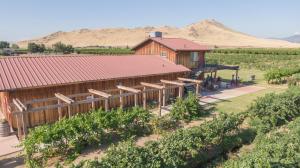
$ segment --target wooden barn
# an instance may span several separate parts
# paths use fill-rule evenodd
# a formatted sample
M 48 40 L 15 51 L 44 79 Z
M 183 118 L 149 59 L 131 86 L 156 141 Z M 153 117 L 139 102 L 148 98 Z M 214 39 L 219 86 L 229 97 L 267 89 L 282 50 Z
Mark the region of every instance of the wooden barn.
M 134 47 L 133 46 L 133 50 L 135 50 L 135 54 L 140 55 L 159 55 L 163 58 L 166 58 L 176 64 L 179 64 L 184 66 L 190 69 L 197 69 L 203 67 L 205 64 L 205 52 L 206 52 L 210 50 L 207 46 L 203 45 L 201 45 L 192 41 L 180 38 L 164 38 L 160 32 L 154 32 L 150 37 Z
M 70 104 L 81 101 L 88 102 L 87 100 L 94 98 L 95 94 L 106 96 L 110 94 L 118 94 L 122 91 L 126 92 L 126 87 L 133 87 L 137 89 L 142 89 L 141 82 L 156 83 L 161 83 L 161 80 L 176 80 L 180 77 L 185 77 L 189 75 L 190 70 L 182 65 L 177 65 L 170 61 L 162 58 L 159 55 L 155 56 L 151 55 L 109 56 L 77 55 L 70 55 L 66 56 L 29 56 L 4 58 L 0 59 L 0 110 L 13 128 L 19 128 L 18 123 L 21 119 L 26 124 L 26 128 L 56 121 L 62 116 L 67 115 L 71 110 L 73 114 L 81 112 L 88 112 L 91 108 L 107 107 L 114 108 L 120 106 L 120 102 L 125 107 L 135 103 L 139 105 L 143 104 L 143 96 L 147 97 L 147 101 L 153 100 L 157 99 L 157 92 L 141 94 L 137 91 L 135 95 L 129 95 L 124 101 L 121 96 L 109 101 L 100 101 L 83 104 L 75 104 L 71 108 Z M 26 116 L 20 119 L 12 114 L 16 111 L 27 111 Z M 125 91 L 116 87 L 117 86 L 124 86 Z M 97 90 L 104 91 L 108 94 L 97 92 Z M 178 90 L 174 89 L 172 91 L 178 94 Z M 134 92 L 137 90 L 131 89 L 127 90 Z

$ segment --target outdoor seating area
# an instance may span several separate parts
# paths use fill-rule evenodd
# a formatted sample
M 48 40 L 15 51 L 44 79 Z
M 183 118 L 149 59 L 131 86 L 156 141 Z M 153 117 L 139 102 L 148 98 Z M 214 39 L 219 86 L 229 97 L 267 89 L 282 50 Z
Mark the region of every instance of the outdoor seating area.
M 197 69 L 194 69 L 192 70 L 194 74 L 196 77 L 197 78 L 203 79 L 202 90 L 210 91 L 214 91 L 220 89 L 227 89 L 239 86 L 240 82 L 240 79 L 238 74 L 239 68 L 239 66 L 232 66 L 213 64 L 206 64 L 202 67 Z M 223 77 L 217 75 L 217 72 L 220 70 L 231 70 L 233 71 L 231 80 L 226 79 L 226 80 L 222 78 Z

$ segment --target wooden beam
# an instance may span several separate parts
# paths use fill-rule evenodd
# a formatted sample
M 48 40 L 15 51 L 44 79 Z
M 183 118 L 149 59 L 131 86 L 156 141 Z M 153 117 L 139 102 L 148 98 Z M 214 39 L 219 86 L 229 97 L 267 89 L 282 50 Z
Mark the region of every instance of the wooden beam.
M 21 113 L 22 111 L 23 113 L 24 109 L 19 103 L 16 99 L 13 99 L 13 103 Z
M 27 106 L 22 103 L 18 98 L 14 99 L 17 101 L 22 108 L 26 111 L 27 110 Z
M 165 80 L 160 80 L 162 83 L 174 85 L 181 86 L 185 86 L 185 83 L 180 83 L 180 82 Z
M 63 101 L 68 104 L 71 104 L 75 102 L 75 101 L 68 97 L 60 93 L 55 93 L 55 97 Z
M 89 93 L 91 93 L 102 97 L 107 98 L 111 97 L 113 95 L 104 92 L 92 89 L 88 89 Z
M 160 85 L 148 83 L 144 82 L 139 83 L 143 86 L 150 87 L 151 88 L 162 89 L 165 87 Z
M 182 78 L 178 77 L 180 78 L 176 78 L 181 81 L 190 82 L 198 84 L 201 84 L 203 82 L 200 80 L 190 79 L 186 78 Z
M 130 92 L 135 93 L 139 93 L 142 91 L 140 90 L 129 87 L 118 85 L 117 86 L 118 89 Z

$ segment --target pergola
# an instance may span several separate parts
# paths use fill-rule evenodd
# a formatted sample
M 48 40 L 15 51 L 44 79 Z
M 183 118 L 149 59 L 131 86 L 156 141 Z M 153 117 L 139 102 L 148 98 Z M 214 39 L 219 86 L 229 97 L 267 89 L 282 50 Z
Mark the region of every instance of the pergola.
M 200 92 L 200 87 L 201 81 L 192 79 L 184 78 L 179 78 L 175 81 L 165 80 L 164 79 L 160 80 L 161 83 L 157 84 L 142 82 L 139 84 L 142 86 L 142 90 L 136 89 L 135 87 L 131 87 L 120 85 L 115 86 L 119 90 L 119 94 L 112 95 L 106 92 L 105 90 L 103 91 L 92 89 L 88 89 L 88 93 L 82 93 L 74 95 L 64 95 L 60 93 L 55 93 L 53 97 L 50 98 L 36 99 L 23 103 L 18 99 L 13 99 L 13 103 L 17 109 L 12 113 L 17 119 L 18 134 L 21 138 L 23 134 L 26 135 L 28 126 L 28 113 L 35 113 L 51 109 L 57 109 L 58 115 L 58 120 L 61 120 L 63 118 L 62 109 L 63 107 L 67 107 L 68 117 L 72 117 L 72 107 L 77 105 L 91 103 L 93 109 L 95 109 L 95 102 L 104 100 L 105 111 L 109 110 L 109 99 L 119 98 L 120 108 L 124 108 L 124 100 L 129 96 L 134 96 L 134 107 L 138 106 L 138 95 L 142 93 L 143 108 L 146 109 L 147 107 L 147 93 L 149 92 L 158 91 L 158 107 L 159 111 L 158 115 L 161 116 L 161 111 L 162 107 L 166 106 L 166 98 L 168 95 L 166 91 L 168 89 L 174 89 L 179 88 L 178 97 L 183 98 L 184 86 L 196 85 L 196 94 L 198 95 Z M 57 104 L 55 104 L 37 107 L 32 107 L 31 104 L 44 102 L 57 100 Z M 76 101 L 76 97 L 81 97 L 83 96 L 89 96 L 85 99 Z

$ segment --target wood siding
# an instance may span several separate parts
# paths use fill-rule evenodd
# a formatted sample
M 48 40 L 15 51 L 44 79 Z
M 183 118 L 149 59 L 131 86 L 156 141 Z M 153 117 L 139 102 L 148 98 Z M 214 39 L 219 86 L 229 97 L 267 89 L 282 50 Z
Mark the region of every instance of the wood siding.
M 1 101 L 3 109 L 3 113 L 5 113 L 6 118 L 9 120 L 13 128 L 17 128 L 16 117 L 12 118 L 12 116 L 9 109 L 12 108 L 13 111 L 15 107 L 10 107 L 9 103 L 4 103 L 7 104 L 3 106 L 3 100 L 8 99 L 4 102 L 12 102 L 12 98 L 18 98 L 23 102 L 30 101 L 34 99 L 48 98 L 53 97 L 55 93 L 60 93 L 65 95 L 69 95 L 81 93 L 87 93 L 89 89 L 94 89 L 104 91 L 113 94 L 119 94 L 119 92 L 115 86 L 121 84 L 125 86 L 135 86 L 140 85 L 140 82 L 159 83 L 161 79 L 171 80 L 175 80 L 179 77 L 185 77 L 188 75 L 186 71 L 181 73 L 176 73 L 160 75 L 127 79 L 114 80 L 94 82 L 51 87 L 20 90 L 18 90 L 7 93 L 1 93 Z M 51 123 L 58 120 L 58 112 L 56 108 L 51 110 L 45 110 L 40 112 L 30 113 L 26 119 L 29 127 L 33 127 L 39 125 L 47 123 Z M 87 112 L 91 109 L 91 104 L 83 104 L 72 107 L 72 114 L 78 113 Z M 132 106 L 134 103 L 134 96 L 129 96 L 124 100 L 124 106 Z M 53 101 L 33 104 L 32 107 L 36 107 L 57 104 L 57 100 Z M 147 93 L 147 100 L 157 100 L 159 94 L 155 92 Z M 111 108 L 115 108 L 119 107 L 119 99 L 115 99 L 109 102 L 109 105 Z M 104 107 L 104 101 L 94 103 L 96 108 Z M 142 106 L 142 94 L 138 94 L 138 99 L 139 105 Z M 82 100 L 87 99 L 86 95 L 85 97 L 78 97 L 74 100 Z M 67 108 L 63 108 L 63 114 L 67 116 Z M 175 95 L 176 90 L 174 88 L 171 94 Z
M 180 51 L 182 52 L 178 52 L 177 57 L 177 64 L 179 64 L 183 65 L 188 68 L 192 69 L 204 66 L 205 64 L 205 56 L 204 58 L 205 52 L 203 51 L 195 51 L 195 52 L 199 52 L 199 61 L 194 63 L 191 60 L 191 52 L 192 52 L 194 51 Z
M 143 45 L 140 48 L 136 49 L 135 54 L 146 55 L 161 55 L 162 52 L 166 52 L 167 56 L 167 60 L 168 59 L 173 62 L 176 63 L 176 52 L 158 43 L 153 41 L 148 41 L 150 42 L 147 42 Z
M 195 63 L 191 62 L 191 52 L 194 52 L 192 51 L 180 51 L 176 52 L 154 41 L 149 41 L 142 45 L 138 48 L 136 49 L 135 54 L 146 55 L 161 55 L 162 52 L 166 52 L 167 54 L 167 59 L 177 64 L 179 64 L 191 69 L 200 67 L 205 65 L 205 59 L 204 54 L 205 56 L 205 51 L 197 51 L 195 52 L 199 52 L 199 62 Z

